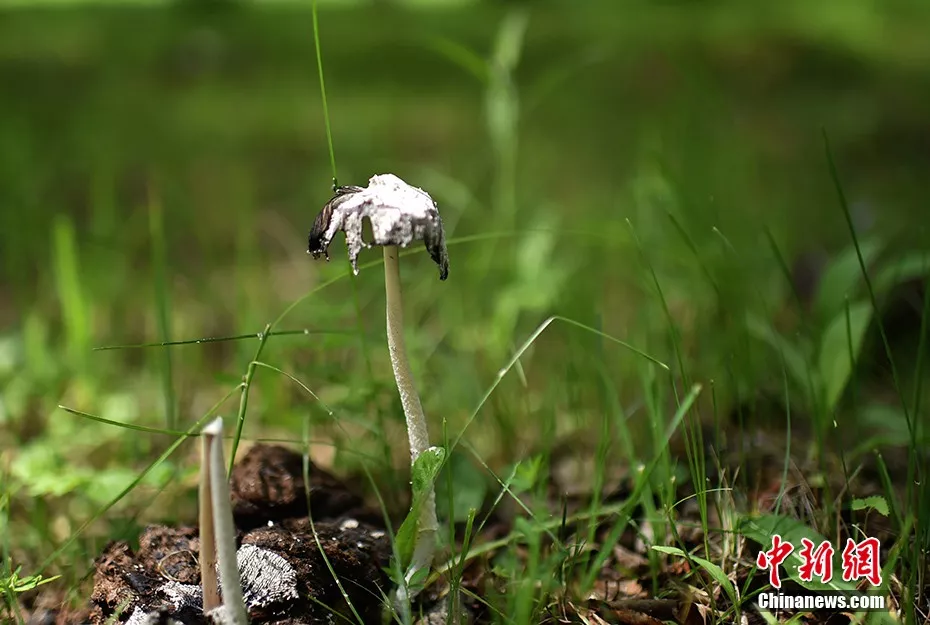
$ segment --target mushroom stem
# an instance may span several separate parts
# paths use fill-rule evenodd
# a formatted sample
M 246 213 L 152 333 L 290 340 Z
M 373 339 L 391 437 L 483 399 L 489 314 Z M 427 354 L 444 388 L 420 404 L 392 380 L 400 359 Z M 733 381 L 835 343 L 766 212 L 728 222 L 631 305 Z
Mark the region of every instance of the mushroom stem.
M 230 490 L 225 468 L 222 434 L 223 428 L 222 418 L 218 418 L 204 428 L 203 433 L 209 437 L 210 487 L 214 519 L 213 523 L 215 534 L 224 612 L 224 622 L 234 625 L 247 625 L 249 621 L 243 595 L 237 557 L 235 529 L 230 500 Z
M 198 497 L 199 503 L 199 523 L 200 527 L 199 538 L 200 543 L 199 554 L 199 561 L 201 573 L 201 583 L 203 595 L 203 611 L 205 615 L 221 604 L 216 567 L 216 551 L 211 481 L 210 450 L 214 436 L 204 431 L 202 435 L 202 454 L 200 480 Z
M 406 420 L 411 456 L 411 468 L 419 455 L 430 447 L 426 420 L 414 382 L 406 350 L 403 328 L 403 310 L 400 281 L 399 262 L 399 248 L 395 246 L 383 246 L 385 274 L 386 300 L 386 319 L 388 343 L 393 370 Z M 434 494 L 432 490 L 423 505 L 418 525 L 413 556 L 407 575 L 407 581 L 419 570 L 430 567 L 434 556 L 436 535 L 438 530 Z

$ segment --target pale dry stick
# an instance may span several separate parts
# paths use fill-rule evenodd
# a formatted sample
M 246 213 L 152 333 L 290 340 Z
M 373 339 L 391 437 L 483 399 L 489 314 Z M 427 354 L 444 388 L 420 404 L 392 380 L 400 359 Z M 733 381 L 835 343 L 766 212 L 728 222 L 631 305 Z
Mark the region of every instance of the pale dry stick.
M 204 435 L 211 438 L 209 445 L 210 482 L 213 517 L 223 601 L 223 613 L 222 622 L 232 625 L 247 625 L 249 621 L 243 595 L 239 571 L 235 538 L 235 528 L 231 506 L 229 485 L 226 475 L 222 440 L 223 425 L 222 418 L 218 418 L 205 427 L 203 431 Z
M 203 613 L 208 613 L 221 605 L 216 568 L 216 551 L 212 494 L 210 452 L 212 443 L 215 436 L 204 429 L 201 443 L 202 451 L 200 480 L 198 497 L 199 503 L 199 539 L 200 543 L 199 562 L 201 573 L 201 583 L 203 595 Z

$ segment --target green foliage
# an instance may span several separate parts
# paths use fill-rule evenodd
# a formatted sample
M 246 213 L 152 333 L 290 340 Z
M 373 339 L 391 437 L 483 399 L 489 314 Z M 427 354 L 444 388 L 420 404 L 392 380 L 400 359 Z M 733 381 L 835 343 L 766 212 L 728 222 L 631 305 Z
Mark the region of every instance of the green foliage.
M 820 278 L 814 306 L 814 320 L 820 320 L 813 333 L 798 335 L 793 341 L 783 337 L 765 320 L 750 313 L 746 320 L 746 327 L 752 337 L 773 349 L 785 368 L 793 384 L 794 395 L 805 399 L 808 408 L 816 414 L 832 415 L 839 407 L 859 360 L 865 337 L 874 320 L 874 306 L 862 290 L 863 278 L 856 247 L 849 247 L 827 266 Z M 925 254 L 905 252 L 886 259 L 879 259 L 885 246 L 874 238 L 862 244 L 862 257 L 876 276 L 873 284 L 878 302 L 886 302 L 893 289 L 909 280 L 930 275 L 930 261 Z
M 732 606 L 738 606 L 740 602 L 736 590 L 732 581 L 720 567 L 720 566 L 702 557 L 691 555 L 676 547 L 653 545 L 652 549 L 661 553 L 683 557 L 696 563 L 709 574 L 713 581 L 723 589 Z
M 781 567 L 792 580 L 809 590 L 816 591 L 844 591 L 853 592 L 857 590 L 857 583 L 844 581 L 841 576 L 834 575 L 830 582 L 824 583 L 815 578 L 811 581 L 801 580 L 798 568 L 802 563 L 800 544 L 805 537 L 815 545 L 819 545 L 826 540 L 823 536 L 796 519 L 790 517 L 777 515 L 762 515 L 741 518 L 737 528 L 737 532 L 759 544 L 762 549 L 768 549 L 772 543 L 773 536 L 779 535 L 785 543 L 789 543 L 795 547 Z M 834 571 L 842 571 L 841 550 L 834 551 Z
M 558 256 L 558 223 L 536 224 L 544 229 L 529 232 L 518 244 L 517 254 L 512 282 L 504 288 L 495 302 L 489 326 L 496 330 L 492 338 L 500 353 L 505 353 L 513 338 L 522 315 L 537 317 L 553 307 L 573 270 L 577 271 L 577 267 Z
M 157 191 L 151 191 L 148 204 L 149 222 L 149 230 L 151 241 L 151 262 L 153 274 L 155 309 L 158 322 L 158 339 L 163 342 L 171 342 L 171 321 L 169 311 L 171 307 L 170 290 L 168 284 L 168 262 L 166 258 L 163 207 L 156 195 Z M 173 378 L 172 355 L 170 350 L 163 350 L 161 367 L 162 387 L 166 428 L 173 429 L 177 427 L 177 411 Z
M 852 510 L 873 510 L 879 514 L 886 517 L 889 516 L 889 507 L 886 499 L 881 496 L 872 496 L 870 497 L 853 499 L 850 505 Z
M 451 453 L 440 474 L 436 481 L 436 493 L 437 511 L 440 517 L 456 523 L 465 522 L 474 511 L 481 508 L 489 491 L 489 483 L 487 474 L 468 459 L 467 455 L 457 450 Z
M 560 570 L 568 555 L 566 551 L 556 548 L 546 548 L 545 543 L 550 531 L 545 525 L 532 519 L 517 517 L 514 523 L 513 545 L 521 545 L 527 557 L 520 557 L 520 550 L 510 549 L 502 551 L 494 558 L 492 572 L 506 582 L 507 590 L 498 602 L 503 612 L 518 622 L 528 623 L 540 621 L 548 597 L 560 584 Z
M 865 333 L 872 319 L 872 308 L 869 302 L 859 302 L 848 307 L 830 322 L 822 335 L 817 372 L 822 385 L 823 404 L 830 413 L 834 410 L 852 374 L 855 360 L 860 352 Z
M 0 594 L 6 595 L 9 593 L 24 593 L 35 589 L 43 585 L 57 580 L 61 576 L 45 577 L 39 574 L 22 577 L 20 574 L 23 567 L 17 567 L 12 574 L 5 578 L 0 577 Z
M 400 570 L 406 572 L 413 555 L 422 509 L 425 502 L 433 487 L 443 465 L 446 456 L 444 448 L 439 447 L 432 447 L 422 452 L 414 463 L 411 471 L 412 501 L 409 511 L 395 536 L 395 552 L 399 560 Z M 430 571 L 422 571 L 422 575 L 427 575 Z
M 848 246 L 833 258 L 820 276 L 818 288 L 814 297 L 814 309 L 817 319 L 823 324 L 842 315 L 849 300 L 862 296 L 862 273 L 856 248 L 852 246 Z M 860 248 L 863 260 L 871 268 L 885 246 L 880 240 L 874 238 L 862 242 Z
M 101 543 L 139 521 L 190 521 L 188 458 L 168 458 L 197 414 L 233 391 L 235 443 L 264 438 L 308 444 L 316 460 L 347 474 L 369 469 L 392 518 L 407 518 L 395 536 L 399 554 L 410 552 L 417 514 L 395 509 L 409 488 L 389 453 L 403 439 L 383 336 L 383 283 L 374 258 L 349 282 L 344 263 L 309 265 L 303 253 L 310 216 L 327 199 L 338 153 L 341 184 L 362 182 L 374 172 L 394 171 L 438 197 L 455 261 L 448 285 L 425 279 L 418 248 L 404 270 L 409 346 L 433 433 L 441 420 L 451 440 L 441 475 L 430 454 L 414 472 L 415 491 L 433 483 L 448 518 L 467 523 L 465 545 L 449 570 L 458 576 L 471 557 L 489 556 L 508 585 L 487 607 L 503 622 L 539 622 L 552 595 L 570 586 L 572 570 L 589 591 L 609 555 L 558 541 L 561 524 L 588 523 L 589 535 L 614 541 L 636 524 L 660 544 L 675 541 L 679 487 L 690 478 L 706 511 L 714 485 L 703 481 L 718 456 L 771 425 L 753 403 L 759 390 L 776 390 L 794 419 L 814 421 L 822 434 L 856 432 L 849 457 L 881 448 L 891 455 L 927 436 L 920 363 L 903 361 L 909 401 L 902 407 L 887 402 L 887 382 L 862 363 L 890 295 L 900 284 L 929 275 L 927 247 L 917 226 L 927 210 L 923 167 L 898 137 L 923 123 L 922 110 L 886 93 L 922 89 L 930 50 L 923 32 L 926 3 L 905 2 L 891 11 L 858 1 L 811 5 L 792 0 L 763 13 L 738 3 L 696 3 L 638 10 L 608 21 L 603 7 L 444 7 L 445 12 L 342 9 L 322 13 L 319 51 L 312 44 L 310 7 L 258 4 L 215 21 L 154 7 L 84 7 L 7 11 L 0 27 L 0 284 L 0 463 L 7 549 L 48 566 L 62 566 L 75 593 Z M 622 504 L 598 502 L 564 521 L 549 501 L 556 447 L 568 439 L 578 459 L 596 458 L 593 485 L 623 466 L 635 489 Z M 851 248 L 836 224 L 835 200 L 812 131 L 826 120 L 858 197 L 882 208 L 876 229 Z M 808 310 L 796 311 L 786 279 L 797 252 L 823 242 L 832 254 Z M 852 499 L 852 509 L 890 515 L 907 545 L 913 529 L 897 517 L 927 501 L 926 488 L 902 501 L 886 468 L 881 499 Z M 495 479 L 494 512 L 507 505 L 520 517 L 513 536 L 482 544 L 483 508 Z M 331 129 L 310 70 L 316 51 L 325 62 Z M 924 571 L 917 551 L 900 549 L 896 566 Z M 92 351 L 96 345 L 143 345 L 181 337 L 175 346 Z M 688 436 L 688 466 L 672 447 L 672 434 Z M 740 529 L 757 540 L 774 528 L 746 523 Z M 715 438 L 700 438 L 712 402 Z M 823 528 L 837 522 L 829 510 L 816 510 Z M 769 229 L 778 253 L 758 244 Z M 713 390 L 698 400 L 691 381 Z M 913 533 L 930 537 L 924 515 Z M 146 36 L 127 25 L 145 18 Z M 738 410 L 739 429 L 723 419 Z M 145 204 L 154 189 L 161 204 Z
M 509 483 L 511 491 L 516 494 L 520 494 L 534 490 L 538 486 L 545 483 L 543 482 L 544 475 L 543 471 L 545 458 L 541 455 L 536 455 L 531 457 L 522 459 L 514 465 L 511 472 L 513 476 Z
M 68 357 L 77 365 L 83 364 L 90 349 L 90 311 L 81 278 L 79 254 L 74 226 L 70 218 L 64 215 L 58 215 L 53 226 L 53 248 L 56 274 L 56 286 L 60 309 L 64 323 Z

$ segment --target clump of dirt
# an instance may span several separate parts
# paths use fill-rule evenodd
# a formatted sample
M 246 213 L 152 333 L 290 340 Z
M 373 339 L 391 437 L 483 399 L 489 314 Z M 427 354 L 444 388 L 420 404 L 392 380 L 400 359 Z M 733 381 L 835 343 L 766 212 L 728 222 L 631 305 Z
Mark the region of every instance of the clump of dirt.
M 365 622 L 380 623 L 383 598 L 390 586 L 384 570 L 389 561 L 391 546 L 378 514 L 365 508 L 362 498 L 350 492 L 337 478 L 312 465 L 308 466 L 310 502 L 313 524 L 308 516 L 303 457 L 281 446 L 258 445 L 252 448 L 233 470 L 231 487 L 239 550 L 238 561 L 245 585 L 251 623 L 272 625 L 332 622 L 334 610 L 354 620 L 353 608 Z M 160 612 L 184 624 L 205 624 L 200 595 L 199 532 L 196 527 L 149 526 L 140 537 L 137 552 L 124 541 L 110 543 L 96 562 L 91 617 L 93 623 L 115 622 L 132 623 L 142 615 Z M 252 570 L 252 579 L 247 580 L 245 570 Z
M 250 529 L 274 521 L 307 517 L 308 505 L 302 456 L 282 446 L 260 445 L 252 448 L 235 466 L 231 478 L 231 489 L 233 512 L 237 526 L 242 529 Z M 315 520 L 354 519 L 377 526 L 384 525 L 380 513 L 365 506 L 362 497 L 350 491 L 341 480 L 311 463 L 308 467 L 310 508 Z

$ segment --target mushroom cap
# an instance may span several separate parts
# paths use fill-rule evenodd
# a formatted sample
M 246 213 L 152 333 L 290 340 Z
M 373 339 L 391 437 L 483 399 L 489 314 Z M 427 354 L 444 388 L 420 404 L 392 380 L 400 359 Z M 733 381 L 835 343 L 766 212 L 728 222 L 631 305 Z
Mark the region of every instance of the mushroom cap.
M 333 198 L 326 204 L 316 218 L 308 237 L 308 251 L 315 259 L 323 256 L 329 261 L 328 249 L 336 232 L 345 231 L 348 254 L 354 273 L 358 274 L 357 258 L 362 248 L 374 245 L 408 247 L 413 241 L 422 240 L 433 261 L 439 266 L 441 281 L 448 277 L 449 262 L 442 222 L 436 203 L 427 192 L 408 184 L 392 173 L 372 176 L 367 187 L 351 186 L 338 187 Z M 373 241 L 369 245 L 362 237 L 364 218 L 369 218 L 372 227 Z

